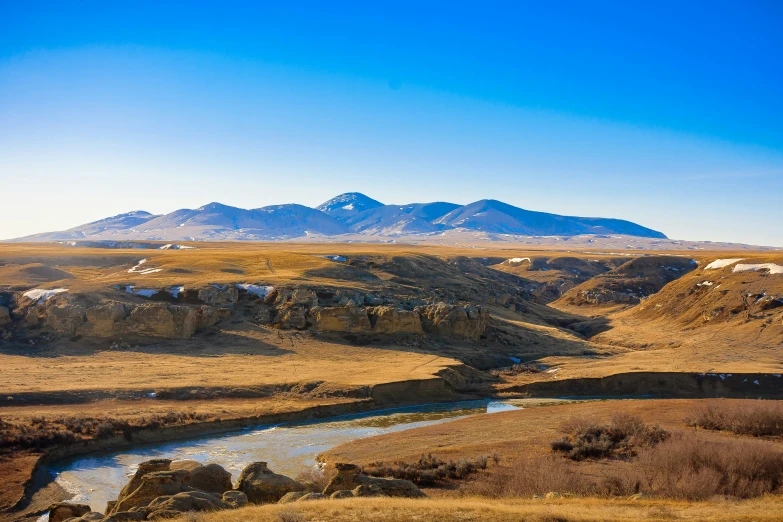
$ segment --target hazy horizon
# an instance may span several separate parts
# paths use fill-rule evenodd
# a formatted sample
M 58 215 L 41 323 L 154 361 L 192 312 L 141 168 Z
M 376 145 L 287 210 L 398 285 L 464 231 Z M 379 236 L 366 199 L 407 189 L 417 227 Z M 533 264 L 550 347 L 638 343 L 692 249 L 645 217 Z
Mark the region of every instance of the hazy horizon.
M 440 201 L 462 204 L 493 198 L 525 209 L 560 214 L 625 219 L 662 232 L 671 238 L 783 246 L 783 97 L 779 96 L 783 78 L 783 7 L 760 1 L 740 5 L 659 3 L 652 7 L 610 2 L 556 8 L 524 2 L 478 7 L 456 4 L 446 9 L 402 3 L 390 8 L 344 4 L 342 8 L 303 4 L 299 9 L 232 3 L 220 8 L 190 3 L 19 3 L 0 6 L 0 174 L 6 219 L 0 222 L 0 240 L 64 229 L 136 209 L 160 214 L 216 201 L 245 209 L 293 202 L 313 207 L 343 192 L 360 192 L 387 204 Z

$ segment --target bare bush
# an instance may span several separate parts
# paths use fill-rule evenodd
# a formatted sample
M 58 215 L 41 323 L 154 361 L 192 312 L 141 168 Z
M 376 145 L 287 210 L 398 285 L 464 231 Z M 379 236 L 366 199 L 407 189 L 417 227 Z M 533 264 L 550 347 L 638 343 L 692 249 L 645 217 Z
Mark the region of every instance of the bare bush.
M 311 492 L 315 492 L 319 493 L 324 490 L 335 473 L 333 472 L 329 472 L 325 469 L 321 467 L 312 467 L 299 473 L 296 478 L 297 482 L 302 484 Z
M 570 419 L 561 425 L 561 431 L 565 435 L 563 439 L 551 442 L 551 447 L 553 451 L 566 454 L 571 460 L 577 460 L 611 458 L 629 458 L 635 455 L 639 448 L 650 447 L 664 441 L 669 437 L 669 433 L 656 426 L 647 426 L 640 418 L 625 414 L 616 414 L 610 423 L 605 425 L 599 425 L 585 419 Z
M 450 480 L 462 480 L 479 471 L 486 469 L 491 459 L 497 463 L 499 459 L 498 455 L 488 456 L 482 456 L 472 459 L 462 459 L 445 461 L 435 456 L 429 454 L 421 456 L 416 462 L 397 461 L 390 464 L 383 462 L 377 462 L 364 467 L 362 472 L 370 476 L 395 478 L 409 480 L 421 486 L 430 486 Z
M 694 411 L 687 421 L 689 425 L 706 429 L 728 431 L 741 435 L 760 436 L 783 436 L 783 403 L 776 401 L 759 401 L 746 401 L 741 404 L 717 402 L 712 402 Z
M 467 493 L 495 498 L 543 495 L 552 492 L 582 496 L 623 496 L 640 493 L 656 497 L 689 500 L 701 500 L 717 496 L 742 499 L 783 492 L 783 449 L 769 442 L 731 439 L 720 440 L 697 433 L 676 432 L 662 442 L 639 449 L 637 456 L 612 468 L 599 478 L 582 464 L 552 455 L 532 458 L 512 466 L 495 468 L 489 472 L 481 474 L 464 488 Z

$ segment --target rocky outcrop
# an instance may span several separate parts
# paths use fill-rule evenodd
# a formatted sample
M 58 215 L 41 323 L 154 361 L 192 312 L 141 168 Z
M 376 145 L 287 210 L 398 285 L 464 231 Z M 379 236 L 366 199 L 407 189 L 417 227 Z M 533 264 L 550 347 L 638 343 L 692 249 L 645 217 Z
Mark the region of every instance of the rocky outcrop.
M 239 290 L 234 286 L 228 285 L 224 286 L 212 285 L 207 287 L 199 289 L 197 296 L 198 300 L 208 305 L 214 306 L 231 304 L 236 303 L 239 297 Z
M 202 491 L 184 491 L 172 495 L 160 496 L 152 500 L 147 506 L 147 519 L 152 520 L 159 518 L 168 518 L 161 516 L 165 513 L 167 515 L 172 512 L 178 514 L 189 512 L 196 512 L 215 511 L 223 509 L 229 509 L 229 505 L 223 502 L 221 498 L 215 495 Z
M 9 309 L 4 306 L 0 306 L 0 327 L 6 326 L 11 324 L 12 322 Z
M 222 497 L 222 501 L 231 508 L 238 508 L 246 506 L 249 502 L 247 495 L 241 491 L 231 490 L 223 493 Z
M 360 469 L 355 464 L 337 463 L 336 467 L 337 473 L 330 481 L 322 493 L 326 495 L 331 495 L 338 491 L 348 490 L 353 491 L 354 496 L 379 496 L 383 495 L 395 497 L 420 498 L 427 496 L 413 482 L 399 479 L 390 479 L 370 477 L 360 473 Z
M 224 319 L 230 316 L 231 312 L 229 309 L 219 308 L 215 308 L 211 306 L 204 305 L 196 309 L 196 329 L 199 330 L 212 327 Z
M 310 315 L 313 319 L 315 328 L 320 331 L 347 332 L 359 332 L 368 333 L 372 331 L 372 327 L 366 309 L 353 306 L 340 306 L 336 307 L 317 307 L 311 310 Z
M 89 505 L 64 502 L 59 502 L 49 506 L 49 522 L 61 522 L 70 518 L 78 518 L 92 511 Z
M 477 340 L 483 335 L 487 327 L 489 315 L 485 309 L 477 306 L 470 306 L 452 305 L 444 303 L 440 303 L 419 307 L 415 310 L 421 315 L 422 326 L 425 332 L 448 337 L 459 337 Z
M 290 478 L 283 475 L 276 474 L 269 469 L 266 462 L 255 462 L 246 467 L 241 473 L 236 486 L 236 489 L 245 493 L 251 503 L 261 504 L 262 503 L 274 503 L 279 501 L 286 493 L 305 490 L 304 486 L 298 482 Z
M 196 312 L 191 308 L 186 306 L 170 305 L 163 303 L 149 303 L 136 306 L 127 318 L 124 326 L 127 331 L 140 335 L 158 337 L 187 339 L 194 333 L 197 325 L 197 319 Z
M 420 315 L 414 311 L 399 310 L 395 308 L 387 306 L 378 306 L 369 310 L 368 315 L 371 323 L 373 332 L 383 334 L 422 334 L 423 332 Z
M 186 470 L 167 470 L 163 471 L 157 471 L 148 473 L 142 476 L 138 487 L 124 498 L 121 494 L 113 508 L 112 512 L 128 511 L 134 508 L 147 506 L 150 502 L 159 497 L 174 495 L 184 491 L 186 486 L 189 481 L 189 472 Z
M 45 321 L 46 325 L 56 331 L 69 335 L 74 335 L 79 327 L 85 322 L 85 307 L 78 300 L 75 296 L 68 294 L 63 294 L 47 301 L 45 308 Z
M 275 318 L 275 322 L 280 328 L 289 329 L 304 329 L 307 325 L 307 314 L 306 309 L 302 306 L 294 306 L 290 307 L 287 307 L 279 311 Z
M 127 315 L 126 307 L 123 303 L 116 301 L 106 301 L 90 307 L 86 311 L 86 317 L 87 321 L 83 328 L 85 334 L 97 337 L 111 337 L 121 332 L 121 324 L 125 319 Z

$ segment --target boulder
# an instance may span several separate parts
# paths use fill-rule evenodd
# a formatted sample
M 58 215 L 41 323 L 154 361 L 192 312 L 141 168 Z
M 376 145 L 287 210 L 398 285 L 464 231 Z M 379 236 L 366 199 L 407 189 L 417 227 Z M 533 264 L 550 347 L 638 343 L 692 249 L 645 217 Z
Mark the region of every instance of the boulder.
M 0 306 L 0 327 L 5 326 L 11 324 L 12 320 L 10 314 L 10 312 L 8 308 L 4 306 Z
M 64 502 L 58 502 L 49 506 L 49 522 L 61 522 L 70 518 L 78 518 L 92 511 L 89 505 Z
M 87 513 L 76 519 L 80 522 L 92 522 L 103 521 L 105 517 L 102 513 L 96 512 L 92 512 Z
M 311 492 L 304 495 L 297 499 L 297 503 L 298 502 L 329 499 L 329 496 L 321 493 L 315 493 Z
M 420 314 L 424 331 L 442 336 L 468 338 L 476 340 L 486 331 L 489 315 L 485 309 L 477 306 L 470 306 L 452 305 L 444 303 L 439 303 L 416 308 L 416 311 Z
M 163 471 L 169 470 L 172 462 L 170 459 L 153 459 L 147 461 L 141 462 L 138 467 L 136 472 L 129 482 L 121 491 L 117 500 L 111 510 L 107 510 L 107 514 L 112 511 L 118 512 L 123 510 L 115 509 L 117 503 L 125 498 L 135 491 L 141 485 L 142 477 L 152 472 Z
M 170 305 L 163 303 L 148 303 L 136 307 L 130 314 L 125 322 L 128 331 L 136 334 L 154 337 L 175 338 L 189 339 L 196 329 L 197 319 L 195 311 L 191 308 L 186 306 Z
M 223 493 L 222 497 L 222 501 L 226 504 L 231 508 L 239 508 L 243 507 L 247 505 L 249 501 L 247 496 L 243 491 L 230 490 Z
M 369 310 L 369 317 L 372 324 L 372 330 L 374 333 L 389 334 L 422 334 L 423 332 L 421 321 L 419 314 L 413 311 L 399 310 L 395 308 L 387 306 L 379 306 Z
M 127 511 L 139 507 L 148 506 L 151 501 L 159 497 L 176 495 L 176 494 L 184 491 L 188 486 L 190 472 L 186 470 L 167 471 L 155 471 L 142 476 L 139 486 L 124 498 L 120 497 L 114 507 L 114 512 Z
M 218 495 L 222 495 L 223 493 L 232 489 L 231 474 L 222 467 L 216 464 L 209 464 L 190 469 L 190 486 L 202 491 Z
M 258 311 L 255 317 L 256 321 L 261 324 L 273 324 L 277 311 L 276 309 L 270 306 L 263 305 Z
M 348 498 L 354 498 L 354 496 L 353 491 L 349 490 L 339 490 L 331 494 L 330 498 L 333 500 Z
M 297 500 L 308 493 L 305 491 L 296 491 L 290 492 L 282 496 L 278 502 L 278 504 L 285 504 L 297 501 Z
M 87 322 L 81 327 L 85 334 L 96 337 L 111 337 L 119 333 L 122 327 L 121 323 L 125 320 L 127 313 L 126 307 L 123 303 L 116 301 L 105 301 L 91 307 L 87 308 L 85 314 Z
M 148 519 L 152 519 L 153 515 L 157 512 L 177 512 L 179 513 L 213 511 L 230 508 L 223 502 L 221 498 L 212 494 L 201 491 L 186 491 L 171 495 L 161 496 L 154 499 L 147 505 L 149 512 Z
M 218 323 L 230 315 L 231 311 L 227 309 L 221 309 L 206 305 L 204 305 L 196 309 L 196 329 L 202 329 L 211 327 Z
M 293 293 L 291 296 L 291 304 L 296 305 L 302 305 L 308 308 L 310 308 L 318 306 L 318 298 L 315 291 L 306 289 L 298 288 Z
M 298 305 L 279 310 L 276 316 L 276 322 L 281 328 L 288 329 L 301 329 L 305 328 L 307 324 L 306 313 L 304 306 Z
M 207 287 L 199 289 L 198 294 L 198 299 L 205 304 L 213 306 L 231 304 L 235 303 L 239 297 L 239 292 L 237 288 L 233 286 L 221 286 L 211 285 Z
M 389 497 L 380 486 L 376 484 L 361 484 L 351 491 L 352 496 L 357 497 Z M 407 496 L 405 495 L 399 495 L 402 496 Z
M 372 331 L 372 327 L 366 310 L 353 306 L 340 306 L 336 307 L 317 307 L 312 309 L 310 314 L 314 321 L 315 329 L 322 331 L 368 333 Z
M 79 327 L 85 322 L 85 307 L 79 302 L 75 296 L 68 294 L 61 294 L 46 302 L 46 306 L 45 317 L 46 325 L 58 332 L 70 335 L 74 335 Z
M 277 474 L 268 469 L 266 462 L 255 462 L 246 467 L 241 473 L 236 486 L 236 489 L 243 492 L 247 495 L 249 502 L 258 504 L 263 503 L 273 503 L 277 502 L 287 493 L 297 491 L 303 491 L 305 488 L 302 484 L 286 476 Z
M 420 498 L 427 496 L 414 483 L 406 480 L 369 477 L 360 473 L 358 466 L 352 464 L 336 463 L 337 473 L 329 482 L 323 492 L 326 496 L 342 490 L 352 490 L 355 496 L 379 496 L 383 495 L 395 497 Z

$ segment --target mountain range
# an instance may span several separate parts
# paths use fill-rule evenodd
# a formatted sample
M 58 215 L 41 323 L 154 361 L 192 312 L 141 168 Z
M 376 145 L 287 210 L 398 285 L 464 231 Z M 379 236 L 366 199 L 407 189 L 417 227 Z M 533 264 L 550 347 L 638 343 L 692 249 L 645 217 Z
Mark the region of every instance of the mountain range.
M 30 242 L 100 240 L 281 240 L 318 236 L 337 236 L 348 234 L 381 237 L 436 234 L 452 230 L 462 230 L 496 234 L 508 234 L 530 236 L 561 236 L 617 234 L 650 238 L 667 238 L 662 233 L 625 220 L 607 218 L 567 216 L 526 210 L 495 200 L 481 200 L 465 205 L 443 202 L 387 205 L 359 193 L 344 193 L 314 208 L 292 203 L 246 210 L 214 202 L 196 209 L 182 209 L 161 216 L 140 210 L 114 216 L 63 231 L 38 234 L 11 240 Z

